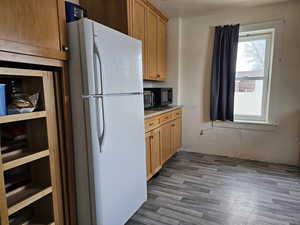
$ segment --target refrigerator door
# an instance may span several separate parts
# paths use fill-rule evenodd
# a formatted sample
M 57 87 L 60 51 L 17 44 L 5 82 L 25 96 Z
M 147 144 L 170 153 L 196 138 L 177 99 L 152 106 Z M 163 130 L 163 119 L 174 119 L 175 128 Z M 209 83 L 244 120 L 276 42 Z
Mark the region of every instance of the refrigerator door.
M 94 78 L 102 83 L 98 83 L 98 93 L 104 94 L 123 93 L 143 93 L 142 70 L 142 45 L 140 41 L 119 32 L 97 23 L 93 21 L 94 43 L 94 49 L 95 53 L 94 64 L 96 69 L 95 74 L 98 74 L 98 78 Z M 94 92 L 89 92 L 90 94 Z
M 90 100 L 90 117 L 92 152 L 93 174 L 90 174 L 94 184 L 95 210 L 97 225 L 123 225 L 133 215 L 146 200 L 146 182 L 146 154 L 144 138 L 144 130 L 143 95 L 129 95 L 111 95 L 100 97 L 94 97 L 98 99 L 98 104 L 94 101 Z M 93 99 L 93 96 L 88 98 Z

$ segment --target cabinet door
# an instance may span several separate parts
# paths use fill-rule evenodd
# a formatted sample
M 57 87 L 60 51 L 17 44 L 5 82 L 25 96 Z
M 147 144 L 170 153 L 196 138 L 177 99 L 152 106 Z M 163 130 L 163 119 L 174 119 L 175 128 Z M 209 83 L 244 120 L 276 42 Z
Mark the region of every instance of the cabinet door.
M 177 133 L 176 138 L 177 138 L 176 141 L 177 139 L 176 144 L 176 150 L 177 150 L 182 147 L 182 119 L 181 117 L 176 120 Z
M 148 60 L 147 58 L 148 64 L 148 69 L 146 79 L 152 80 L 156 80 L 158 79 L 157 66 L 157 33 L 158 17 L 154 11 L 153 11 L 149 8 L 147 12 L 147 36 L 146 38 L 147 42 Z
M 171 126 L 172 126 L 171 134 L 172 144 L 172 149 L 171 151 L 173 156 L 181 146 L 181 118 L 179 118 L 173 121 Z
M 161 168 L 161 159 L 160 142 L 160 130 L 159 128 L 152 131 L 151 148 L 151 164 L 152 174 L 154 174 L 160 170 Z
M 0 12 L 1 16 L 0 25 L 1 29 L 0 36 L 0 50 L 10 52 L 60 59 L 66 59 L 66 54 L 63 50 L 63 45 L 65 45 L 65 25 L 64 0 L 46 0 L 48 1 L 34 0 L 19 1 L 13 0 L 0 0 Z
M 142 1 L 138 0 L 134 0 L 133 13 L 133 20 L 132 35 L 133 37 L 142 41 L 143 65 L 143 69 L 144 79 L 148 78 L 147 77 L 147 55 L 146 30 L 147 7 Z
M 157 60 L 158 76 L 158 80 L 163 81 L 167 80 L 166 79 L 166 54 L 167 48 L 166 44 L 167 34 L 167 26 L 165 22 L 160 17 L 158 20 L 158 29 L 157 36 L 158 34 L 157 45 L 158 53 Z
M 161 149 L 161 153 L 162 163 L 165 163 L 169 158 L 171 154 L 172 147 L 171 132 L 171 124 L 173 123 L 169 122 L 171 123 L 167 123 L 162 126 L 161 125 L 160 131 L 160 135 Z
M 174 153 L 175 155 L 176 150 L 175 143 L 176 129 L 176 125 L 175 121 L 172 121 L 171 124 L 171 146 L 170 153 L 169 157 L 171 157 Z
M 147 177 L 148 181 L 150 179 L 152 175 L 151 170 L 151 146 L 152 132 L 149 132 L 145 134 L 146 151 L 146 157 L 147 173 Z

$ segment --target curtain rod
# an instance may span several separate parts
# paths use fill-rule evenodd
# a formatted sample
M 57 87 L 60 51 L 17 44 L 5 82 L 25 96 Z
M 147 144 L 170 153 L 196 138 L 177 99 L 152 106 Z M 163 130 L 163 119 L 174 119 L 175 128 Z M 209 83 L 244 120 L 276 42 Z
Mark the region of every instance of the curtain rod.
M 245 23 L 241 23 L 240 26 L 256 25 L 258 25 L 266 23 L 284 23 L 282 24 L 286 23 L 286 19 L 284 18 L 277 18 L 279 19 L 266 20 L 258 22 L 254 22 L 250 23 L 252 22 Z M 211 25 L 210 28 L 214 28 L 220 26 L 225 26 L 226 24 L 222 25 Z

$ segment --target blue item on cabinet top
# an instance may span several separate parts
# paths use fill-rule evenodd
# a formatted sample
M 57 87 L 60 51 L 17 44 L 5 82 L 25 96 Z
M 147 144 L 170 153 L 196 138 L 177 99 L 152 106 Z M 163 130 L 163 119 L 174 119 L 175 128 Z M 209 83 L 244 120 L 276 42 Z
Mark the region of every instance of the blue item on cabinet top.
M 80 19 L 84 17 L 86 17 L 86 10 L 82 8 L 82 7 L 71 2 L 66 1 L 65 3 L 66 13 L 66 21 L 67 23 L 75 21 Z
M 0 84 L 0 116 L 2 116 L 7 115 L 7 111 L 6 98 L 5 88 L 6 84 Z

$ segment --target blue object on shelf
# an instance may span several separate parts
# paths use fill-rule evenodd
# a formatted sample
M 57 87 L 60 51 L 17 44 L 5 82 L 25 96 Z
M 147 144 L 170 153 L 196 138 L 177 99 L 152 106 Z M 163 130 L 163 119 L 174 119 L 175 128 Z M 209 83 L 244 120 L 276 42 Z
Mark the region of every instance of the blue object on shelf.
M 70 2 L 66 1 L 65 3 L 66 13 L 66 22 L 69 23 L 80 19 L 84 17 L 86 17 L 86 10 L 85 10 L 81 7 L 80 6 Z
M 7 115 L 7 110 L 6 99 L 5 88 L 6 84 L 0 84 L 0 116 Z

